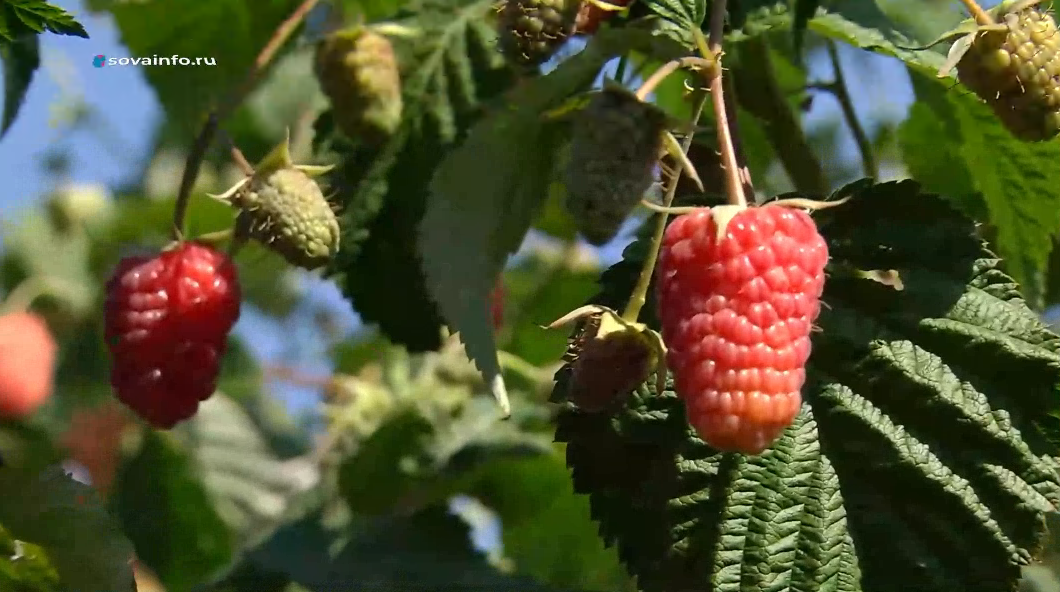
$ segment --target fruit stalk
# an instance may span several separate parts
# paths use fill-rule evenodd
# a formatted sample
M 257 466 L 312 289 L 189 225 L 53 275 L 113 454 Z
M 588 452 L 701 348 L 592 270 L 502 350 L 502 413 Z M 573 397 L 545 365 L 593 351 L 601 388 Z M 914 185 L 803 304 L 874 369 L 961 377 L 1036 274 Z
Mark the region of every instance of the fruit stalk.
M 659 214 L 657 224 L 649 250 L 636 285 L 624 310 L 621 319 L 633 323 L 637 322 L 639 315 L 645 304 L 667 223 L 668 215 L 665 211 Z M 694 137 L 694 131 L 705 107 L 707 94 L 701 93 L 693 110 L 693 114 L 690 120 L 688 133 L 682 143 L 682 150 L 687 154 Z M 683 173 L 683 162 L 675 162 L 673 173 L 669 181 L 663 204 L 664 208 L 669 208 L 672 204 L 678 185 Z
M 634 93 L 641 101 L 645 101 L 648 96 L 669 76 L 680 69 L 687 68 L 692 68 L 704 70 L 708 72 L 712 71 L 715 66 L 714 60 L 692 56 L 670 61 L 658 69 L 646 80 L 642 84 Z
M 984 26 L 996 24 L 994 18 L 988 13 L 974 0 L 961 0 L 975 20 L 978 25 Z
M 279 51 L 319 0 L 305 0 L 280 24 L 256 58 L 243 84 L 238 87 L 228 101 L 224 102 L 210 114 L 193 144 L 186 161 L 174 210 L 173 227 L 172 232 L 175 240 L 182 240 L 184 232 L 184 220 L 191 191 L 197 178 L 207 151 L 221 123 L 233 113 L 254 88 L 260 77 Z
M 748 206 L 744 190 L 744 185 L 740 177 L 739 168 L 725 104 L 724 87 L 722 82 L 721 51 L 727 0 L 714 0 L 712 12 L 708 48 L 714 59 L 715 65 L 710 71 L 709 84 L 717 126 L 718 144 L 720 149 L 727 189 L 727 199 L 729 204 L 744 207 Z
M 254 167 L 247 159 L 243 153 L 234 142 L 231 137 L 222 131 L 221 134 L 225 141 L 230 147 L 230 154 L 233 161 L 245 175 L 250 176 L 254 174 Z

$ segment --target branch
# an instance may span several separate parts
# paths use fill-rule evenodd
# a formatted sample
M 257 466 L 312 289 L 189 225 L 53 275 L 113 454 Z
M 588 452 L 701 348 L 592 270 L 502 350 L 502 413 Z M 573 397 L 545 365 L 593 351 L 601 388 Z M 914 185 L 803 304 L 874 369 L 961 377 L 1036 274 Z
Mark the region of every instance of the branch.
M 785 95 L 778 85 L 768 45 L 760 37 L 741 43 L 741 62 L 746 65 L 735 78 L 739 98 L 746 109 L 764 122 L 764 131 L 796 190 L 802 193 L 818 195 L 827 194 L 829 188 L 821 163 L 814 153 Z
M 267 67 L 275 57 L 279 50 L 290 37 L 319 0 L 303 0 L 290 16 L 281 23 L 256 58 L 246 79 L 226 102 L 212 112 L 194 142 L 188 155 L 174 211 L 173 232 L 175 240 L 182 240 L 184 221 L 189 197 L 208 149 L 222 121 L 228 118 L 241 104 L 254 88 Z
M 845 120 L 853 135 L 861 157 L 864 174 L 868 177 L 879 178 L 879 169 L 873 146 L 866 132 L 858 119 L 848 90 L 835 43 L 828 39 L 826 46 L 834 71 L 834 82 L 826 87 L 838 101 Z

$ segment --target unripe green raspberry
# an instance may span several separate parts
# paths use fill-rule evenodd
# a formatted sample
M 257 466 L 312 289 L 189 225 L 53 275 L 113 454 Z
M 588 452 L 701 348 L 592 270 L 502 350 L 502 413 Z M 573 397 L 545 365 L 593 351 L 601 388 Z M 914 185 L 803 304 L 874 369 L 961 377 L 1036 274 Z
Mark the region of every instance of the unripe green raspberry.
M 336 125 L 349 138 L 377 145 L 391 136 L 400 123 L 403 109 L 401 82 L 398 64 L 392 45 L 385 36 L 362 27 L 357 27 L 330 35 L 318 44 L 315 56 L 315 73 L 324 93 L 330 100 Z
M 518 67 L 535 67 L 549 60 L 569 37 L 573 32 L 581 0 L 506 0 L 499 14 L 499 47 L 509 62 Z
M 280 255 L 290 264 L 309 270 L 322 267 L 336 254 L 340 244 L 340 227 L 336 216 L 314 177 L 323 174 L 333 167 L 327 166 L 294 165 L 291 161 L 286 140 L 265 158 L 252 175 L 242 180 L 223 194 L 212 196 L 240 210 L 236 220 L 237 237 L 256 240 Z
M 622 88 L 607 88 L 596 93 L 574 122 L 570 158 L 565 173 L 567 205 L 579 231 L 589 243 L 599 246 L 613 239 L 626 219 L 655 180 L 655 166 L 660 156 L 667 119 L 665 113 Z
M 970 47 L 957 64 L 958 79 L 991 107 L 1006 128 L 1016 137 L 1028 141 L 1041 141 L 1055 137 L 1060 131 L 1060 33 L 1052 16 L 1035 6 L 1023 4 L 1016 10 L 998 15 L 998 29 L 985 28 L 977 33 Z
M 295 168 L 285 168 L 252 180 L 237 196 L 235 202 L 242 210 L 241 216 L 250 236 L 277 252 L 293 265 L 307 269 L 314 269 L 325 265 L 338 250 L 340 239 L 340 230 L 336 216 L 317 183 L 305 173 Z

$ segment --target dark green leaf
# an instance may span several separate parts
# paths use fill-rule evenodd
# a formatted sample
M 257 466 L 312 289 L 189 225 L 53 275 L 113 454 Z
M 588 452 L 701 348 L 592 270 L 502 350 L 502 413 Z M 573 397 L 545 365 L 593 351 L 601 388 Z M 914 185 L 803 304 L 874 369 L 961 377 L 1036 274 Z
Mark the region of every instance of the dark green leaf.
M 493 404 L 485 398 L 472 398 L 478 388 L 477 377 L 457 342 L 451 340 L 442 351 L 411 356 L 403 350 L 391 349 L 381 363 L 382 383 L 353 382 L 353 397 L 349 403 L 330 412 L 334 430 L 342 432 L 353 441 L 352 451 L 339 468 L 339 486 L 344 499 L 353 511 L 365 515 L 380 515 L 443 502 L 460 489 L 461 483 L 483 463 L 499 458 L 539 454 L 549 448 L 549 440 L 539 431 L 530 431 L 537 409 L 528 402 L 519 415 L 509 421 L 501 421 Z
M 25 34 L 39 34 L 46 31 L 56 34 L 74 36 L 85 38 L 89 37 L 82 25 L 63 9 L 41 0 L 5 0 L 0 7 L 0 46 L 16 42 Z
M 347 16 L 356 15 L 362 17 L 368 22 L 372 22 L 390 18 L 407 5 L 411 3 L 410 0 L 342 0 L 338 3 L 343 9 Z
M 990 222 L 997 230 L 996 244 L 1008 272 L 1019 281 L 1029 302 L 1038 308 L 1042 305 L 1043 291 L 1041 282 L 1055 238 L 1060 230 L 1060 154 L 1060 144 L 1054 142 L 1028 143 L 1017 139 L 1005 130 L 994 114 L 972 94 L 951 89 L 914 74 L 913 79 L 918 100 L 916 110 L 930 109 L 930 116 L 935 122 L 920 123 L 913 118 L 904 133 L 911 173 L 927 173 L 931 189 L 953 191 L 946 194 L 956 199 L 966 213 L 976 215 L 986 210 L 985 222 Z M 915 136 L 909 125 L 926 125 L 933 136 Z M 944 171 L 949 178 L 939 178 L 939 171 Z
M 228 574 L 220 581 L 204 587 L 202 592 L 299 592 L 291 589 L 291 580 L 285 575 L 266 568 L 249 563 L 241 563 L 232 572 Z
M 505 396 L 488 309 L 488 297 L 509 255 L 520 246 L 534 216 L 547 197 L 561 130 L 545 118 L 544 112 L 589 86 L 607 60 L 642 40 L 622 30 L 623 37 L 597 35 L 583 51 L 566 61 L 547 76 L 526 82 L 511 107 L 478 124 L 461 147 L 447 156 L 433 177 L 426 213 L 420 227 L 419 247 L 430 292 L 451 327 L 459 333 L 470 358 L 474 361 L 500 402 Z
M 506 557 L 514 562 L 517 573 L 528 575 L 551 586 L 614 591 L 624 590 L 632 592 L 636 590 L 618 559 L 615 549 L 605 547 L 598 534 L 598 526 L 591 516 L 588 498 L 574 493 L 561 452 L 532 458 L 502 459 L 487 463 L 480 472 L 480 476 L 469 493 L 498 513 L 503 529 L 503 550 Z
M 2 419 L 0 423 L 0 468 L 18 468 L 28 470 L 43 470 L 46 466 L 61 462 L 61 453 L 57 448 L 49 433 L 41 427 L 10 419 Z
M 467 524 L 449 512 L 445 506 L 433 506 L 406 518 L 378 518 L 354 523 L 350 528 L 328 528 L 325 514 L 316 513 L 279 531 L 272 539 L 253 554 L 255 563 L 288 573 L 292 580 L 315 592 L 329 592 L 354 589 L 360 592 L 477 592 L 485 590 L 532 592 L 562 592 L 526 579 L 505 575 L 489 565 L 486 558 L 471 548 Z
M 62 592 L 62 584 L 44 549 L 37 545 L 15 539 L 0 525 L 0 589 L 15 592 Z
M 136 592 L 131 563 L 134 550 L 93 489 L 74 480 L 56 464 L 42 471 L 10 468 L 0 468 L 0 520 L 0 524 L 16 539 L 32 543 L 43 548 L 62 581 L 64 589 L 73 592 L 91 592 L 106 590 L 117 592 Z
M 147 431 L 141 449 L 120 467 L 110 500 L 111 509 L 120 517 L 124 531 L 135 545 L 137 557 L 157 574 L 168 592 L 186 592 L 228 563 L 234 551 L 234 536 L 212 504 L 204 485 L 195 473 L 193 462 L 169 434 Z
M 315 484 L 319 477 L 317 470 L 303 460 L 281 461 L 271 449 L 268 442 L 250 416 L 237 402 L 217 392 L 212 398 L 202 404 L 195 417 L 176 428 L 174 432 L 191 464 L 192 473 L 202 484 L 213 506 L 234 536 L 236 544 L 241 547 L 253 544 L 272 531 L 277 521 L 281 520 L 295 496 Z
M 153 0 L 149 2 L 111 2 L 107 7 L 114 16 L 121 34 L 121 39 L 133 58 L 170 57 L 175 56 L 195 60 L 200 58 L 213 59 L 216 65 L 161 65 L 144 68 L 144 75 L 155 91 L 170 121 L 182 123 L 187 134 L 193 134 L 202 123 L 210 108 L 227 99 L 226 95 L 244 80 L 256 56 L 281 22 L 290 15 L 299 2 L 295 0 L 260 0 L 251 4 L 240 0 L 215 0 L 189 3 L 182 0 Z
M 345 500 L 352 510 L 360 514 L 377 515 L 389 513 L 395 505 L 401 503 L 401 497 L 419 487 L 425 487 L 430 475 L 423 475 L 424 469 L 432 469 L 430 462 L 423 457 L 433 434 L 433 426 L 429 421 L 411 410 L 388 421 L 358 446 L 356 453 L 345 460 L 339 470 L 339 486 Z
M 1060 503 L 1060 485 L 1051 456 L 1056 451 L 1060 338 L 1048 331 L 1020 298 L 1015 285 L 976 236 L 973 223 L 955 214 L 946 203 L 909 182 L 861 186 L 847 205 L 815 214 L 833 256 L 809 366 L 803 412 L 770 450 L 757 457 L 720 453 L 704 444 L 687 424 L 682 403 L 671 390 L 656 394 L 650 380 L 614 418 L 563 410 L 556 439 L 566 442 L 576 490 L 589 494 L 605 540 L 614 542 L 644 591 L 713 589 L 720 592 L 762 590 L 897 591 L 1013 590 L 1025 564 L 1042 549 L 1043 515 Z M 633 244 L 622 262 L 604 274 L 599 302 L 612 307 L 627 299 L 643 257 L 644 244 Z M 905 285 L 901 292 L 850 271 L 894 268 Z M 652 302 L 641 319 L 657 327 Z M 1011 376 L 1020 376 L 1020 389 L 1012 391 Z
M 40 64 L 39 51 L 39 38 L 35 35 L 25 35 L 12 42 L 0 44 L 0 60 L 3 66 L 4 92 L 4 107 L 2 119 L 0 123 L 0 137 L 6 134 L 15 120 L 22 105 L 35 73 Z
M 904 163 L 910 176 L 921 184 L 924 190 L 945 196 L 964 212 L 974 219 L 988 220 L 988 212 L 981 195 L 976 192 L 972 175 L 961 153 L 962 144 L 949 140 L 961 137 L 960 124 L 952 110 L 941 113 L 927 102 L 916 102 L 911 106 L 908 118 L 902 123 L 898 131 L 898 138 Z
M 438 0 L 425 3 L 422 12 L 397 23 L 422 31 L 414 41 L 394 41 L 401 57 L 404 111 L 401 126 L 382 148 L 362 147 L 343 151 L 344 161 L 336 182 L 342 203 L 343 246 L 331 269 L 342 274 L 342 288 L 366 323 L 375 323 L 388 338 L 417 352 L 438 348 L 442 320 L 427 292 L 414 239 L 410 240 L 423 217 L 431 175 L 448 150 L 480 114 L 484 103 L 501 92 L 512 79 L 494 45 L 495 34 L 485 19 L 492 5 L 480 0 L 453 4 Z
M 585 250 L 546 252 L 542 249 L 532 252 L 529 258 L 504 273 L 505 291 L 505 332 L 500 336 L 505 350 L 534 365 L 543 366 L 557 361 L 564 353 L 567 343 L 566 332 L 544 329 L 547 325 L 580 305 L 595 292 L 600 269 L 595 261 L 585 261 L 589 255 Z
M 701 27 L 709 27 L 709 22 L 705 21 L 707 8 L 707 0 L 652 0 L 643 3 L 647 12 L 660 18 L 660 23 L 656 27 L 668 37 L 687 47 L 694 47 L 695 41 L 690 32 Z
M 923 12 L 923 1 L 907 7 L 905 14 L 894 8 L 895 2 L 883 0 L 835 0 L 822 6 L 808 22 L 807 28 L 814 33 L 881 54 L 896 57 L 917 70 L 933 75 L 944 64 L 946 47 L 940 46 L 925 50 L 908 49 L 926 44 L 961 20 L 961 14 L 957 11 L 932 9 L 929 16 Z M 740 3 L 743 8 L 727 37 L 734 41 L 792 27 L 796 17 L 790 9 L 790 0 L 752 0 Z

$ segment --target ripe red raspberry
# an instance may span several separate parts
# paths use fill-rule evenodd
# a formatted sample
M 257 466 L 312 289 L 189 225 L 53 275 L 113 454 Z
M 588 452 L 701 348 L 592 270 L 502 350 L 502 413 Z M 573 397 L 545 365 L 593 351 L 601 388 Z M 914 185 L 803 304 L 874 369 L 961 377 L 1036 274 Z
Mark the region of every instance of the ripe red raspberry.
M 676 218 L 666 230 L 657 269 L 657 303 L 669 368 L 674 377 L 675 391 L 685 402 L 690 423 L 704 441 L 719 450 L 758 454 L 767 449 L 799 413 L 806 362 L 811 351 L 810 330 L 818 315 L 828 254 L 827 246 L 809 215 L 801 210 L 769 205 L 741 210 L 732 217 L 719 240 L 716 216 L 723 208 L 705 209 Z
M 213 395 L 228 333 L 238 318 L 240 310 L 240 290 L 235 266 L 225 254 L 205 245 L 187 242 L 153 257 L 130 257 L 122 260 L 107 285 L 105 317 L 107 343 L 112 355 L 111 383 L 119 399 L 149 423 L 158 428 L 168 429 L 195 414 L 200 403 Z

